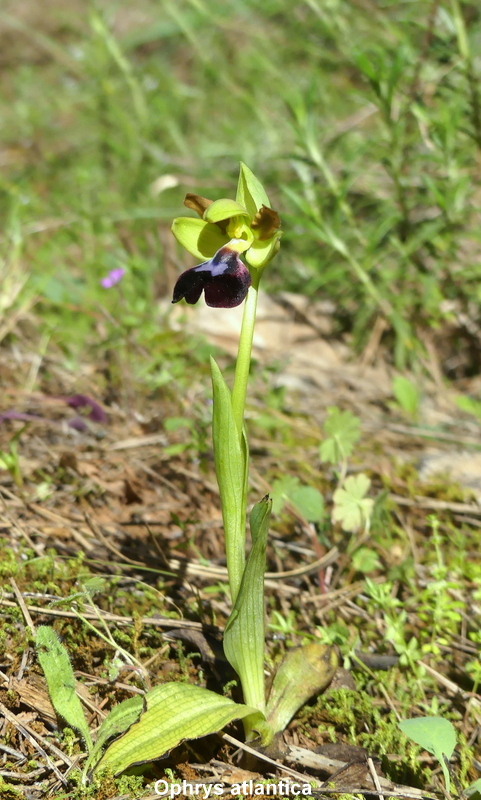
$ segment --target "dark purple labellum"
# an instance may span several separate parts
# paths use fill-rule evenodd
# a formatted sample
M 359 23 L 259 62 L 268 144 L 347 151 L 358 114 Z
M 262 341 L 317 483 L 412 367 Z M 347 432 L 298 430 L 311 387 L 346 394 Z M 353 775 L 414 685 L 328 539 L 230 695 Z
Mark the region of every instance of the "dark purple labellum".
M 188 304 L 195 304 L 199 299 L 204 289 L 206 303 L 209 307 L 222 308 L 230 308 L 240 305 L 245 298 L 251 283 L 250 273 L 241 260 L 238 254 L 226 245 L 218 250 L 216 254 L 209 260 L 182 273 L 175 284 L 172 303 L 176 303 L 184 298 Z

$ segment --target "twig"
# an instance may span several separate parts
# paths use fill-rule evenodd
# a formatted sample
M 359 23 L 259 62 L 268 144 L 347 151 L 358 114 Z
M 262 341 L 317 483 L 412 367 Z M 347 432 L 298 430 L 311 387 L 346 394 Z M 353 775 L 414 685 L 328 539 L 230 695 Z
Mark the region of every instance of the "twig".
M 259 751 L 223 732 L 220 737 L 225 741 L 231 744 L 249 754 L 285 772 L 303 783 L 312 783 L 312 776 L 307 776 L 281 764 Z
M 19 605 L 23 614 L 25 621 L 33 636 L 35 636 L 36 631 L 28 609 L 15 581 L 13 577 L 11 577 L 10 582 Z
M 376 789 L 380 794 L 379 795 L 380 800 L 384 800 L 384 795 L 380 793 L 382 791 L 378 776 L 374 765 L 372 757 L 367 757 L 367 763 L 374 785 Z
M 27 724 L 19 721 L 15 715 L 13 714 L 0 701 L 0 711 L 8 722 L 9 722 L 27 739 L 37 752 L 39 752 L 45 760 L 49 767 L 54 773 L 61 783 L 66 786 L 67 782 L 64 776 L 50 759 L 48 755 L 38 742 L 40 742 L 46 747 L 56 754 L 60 758 L 69 766 L 71 765 L 70 759 L 66 756 L 57 748 L 45 739 L 38 733 L 31 730 Z

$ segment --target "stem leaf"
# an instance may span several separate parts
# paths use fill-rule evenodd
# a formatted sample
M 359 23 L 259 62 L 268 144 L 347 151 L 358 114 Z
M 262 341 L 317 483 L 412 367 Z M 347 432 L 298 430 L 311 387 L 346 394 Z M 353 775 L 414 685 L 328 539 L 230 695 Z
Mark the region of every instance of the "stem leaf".
M 245 435 L 240 436 L 233 415 L 231 394 L 216 362 L 211 357 L 211 369 L 213 388 L 213 435 L 215 466 L 221 500 L 230 588 L 234 603 L 240 587 L 245 563 L 245 527 L 248 454 Z
M 264 684 L 264 576 L 266 564 L 266 548 L 272 502 L 267 496 L 252 508 L 250 519 L 250 525 L 252 536 L 252 545 L 245 568 L 239 593 L 232 612 L 227 622 L 224 635 L 224 651 L 227 659 L 240 677 L 246 702 L 262 711 L 265 707 Z

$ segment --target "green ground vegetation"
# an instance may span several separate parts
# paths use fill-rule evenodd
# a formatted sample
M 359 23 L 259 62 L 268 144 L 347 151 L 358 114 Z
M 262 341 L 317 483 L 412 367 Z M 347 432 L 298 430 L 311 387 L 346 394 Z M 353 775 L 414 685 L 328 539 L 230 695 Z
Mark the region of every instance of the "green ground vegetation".
M 10 312 L 33 305 L 42 323 L 41 349 L 55 343 L 72 359 L 95 327 L 100 347 L 158 343 L 160 314 L 151 301 L 166 295 L 172 284 L 172 247 L 167 230 L 187 190 L 221 197 L 232 186 L 240 158 L 250 165 L 268 187 L 274 206 L 280 209 L 285 229 L 282 253 L 268 279 L 269 287 L 299 291 L 335 301 L 339 330 L 351 330 L 361 346 L 378 315 L 387 321 L 386 337 L 399 367 L 413 359 L 421 346 L 418 335 L 423 328 L 436 329 L 463 315 L 476 319 L 479 302 L 479 152 L 481 145 L 481 116 L 476 55 L 481 37 L 480 12 L 475 2 L 365 3 L 278 0 L 206 3 L 202 0 L 141 0 L 134 13 L 125 3 L 47 3 L 42 17 L 28 3 L 1 13 L 3 33 L 1 207 L 3 219 L 2 309 Z M 128 270 L 121 289 L 110 300 L 98 284 L 101 277 L 117 266 Z M 469 350 L 469 325 L 458 332 L 459 346 Z M 463 366 L 468 371 L 477 367 L 472 353 Z
M 354 352 L 362 350 L 377 320 L 382 320 L 384 357 L 398 368 L 422 372 L 427 345 L 436 349 L 444 380 L 472 377 L 479 372 L 481 99 L 480 86 L 481 9 L 475 0 L 366 1 L 328 0 L 140 0 L 136 3 L 53 0 L 39 4 L 25 0 L 0 7 L 0 215 L 0 344 L 4 352 L 28 351 L 35 357 L 22 391 L 38 390 L 36 363 L 42 363 L 41 381 L 55 387 L 49 359 L 71 375 L 88 363 L 102 394 L 134 409 L 138 398 L 162 394 L 172 458 L 186 455 L 213 479 L 207 390 L 188 407 L 181 399 L 195 369 L 208 387 L 207 361 L 211 346 L 169 329 L 170 292 L 178 272 L 190 265 L 172 240 L 170 226 L 188 190 L 213 198 L 231 195 L 241 159 L 259 175 L 283 221 L 282 249 L 263 285 L 269 291 L 287 290 L 334 302 L 335 335 L 348 336 Z M 274 459 L 264 469 L 276 502 L 271 567 L 292 527 L 291 514 L 311 524 L 323 549 L 336 544 L 346 556 L 337 588 L 356 587 L 342 616 L 337 603 L 312 619 L 300 602 L 268 598 L 271 667 L 280 658 L 284 645 L 321 641 L 338 645 L 344 665 L 356 674 L 357 692 L 342 687 L 306 709 L 292 726 L 316 742 L 341 739 L 378 754 L 392 779 L 439 788 L 433 767 L 397 729 L 397 716 L 440 715 L 456 724 L 460 742 L 451 768 L 464 788 L 477 777 L 472 758 L 479 755 L 479 705 L 468 700 L 481 688 L 479 613 L 480 592 L 479 528 L 459 519 L 448 505 L 471 500 L 465 492 L 440 480 L 421 490 L 415 469 L 403 463 L 346 478 L 334 533 L 331 514 L 349 469 L 355 471 L 372 444 L 356 438 L 363 424 L 346 418 L 317 437 L 283 411 L 282 394 L 271 390 L 265 411 L 250 426 L 256 443 L 268 440 Z M 132 578 L 127 564 L 95 586 L 88 583 L 103 565 L 50 552 L 41 557 L 26 543 L 20 550 L 7 541 L 0 548 L 0 580 L 9 592 L 12 577 L 21 590 L 47 594 L 51 603 L 83 613 L 86 603 L 135 618 L 131 627 L 115 630 L 109 643 L 79 619 L 54 622 L 77 670 L 94 673 L 103 680 L 156 658 L 160 677 L 207 684 L 210 673 L 191 643 L 167 646 L 159 631 L 141 620 L 154 606 L 165 617 L 221 621 L 226 585 L 213 579 L 202 595 L 176 596 L 176 607 L 162 599 L 174 590 L 164 573 Z M 36 473 L 36 500 L 53 498 L 57 486 L 68 484 L 72 503 L 101 504 L 105 489 L 58 466 Z M 18 668 L 30 636 L 18 607 L 9 609 L 0 631 L 0 655 Z M 33 485 L 24 481 L 18 455 L 23 440 L 16 427 L 0 453 L 1 479 L 25 502 Z M 406 420 L 417 421 L 421 399 L 408 379 L 396 382 L 394 397 Z M 413 501 L 421 492 L 447 506 L 431 517 L 419 507 L 407 518 L 388 493 Z M 88 792 L 98 798 L 138 789 L 139 777 L 119 785 L 110 778 Z M 357 655 L 370 650 L 399 657 L 389 671 L 372 670 Z M 120 266 L 127 272 L 119 285 L 105 291 L 99 281 Z M 103 684 L 99 691 L 111 704 L 127 697 Z M 459 694 L 449 692 L 437 676 L 459 681 Z M 66 731 L 64 747 L 80 747 Z M 182 534 L 192 520 L 175 519 Z M 184 551 L 198 554 L 192 537 Z M 145 689 L 139 672 L 132 684 Z M 4 796 L 16 797 L 15 781 Z

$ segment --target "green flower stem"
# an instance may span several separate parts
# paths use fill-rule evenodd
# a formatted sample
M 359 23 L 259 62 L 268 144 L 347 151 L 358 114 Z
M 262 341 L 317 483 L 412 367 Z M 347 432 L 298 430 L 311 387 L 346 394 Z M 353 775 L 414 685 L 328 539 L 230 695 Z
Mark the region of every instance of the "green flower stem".
M 259 283 L 261 271 L 253 269 L 251 274 L 252 278 L 252 284 L 249 290 L 245 303 L 236 364 L 234 383 L 232 391 L 232 403 L 234 419 L 240 436 L 242 435 L 247 387 L 249 376 L 252 345 L 256 315 Z

